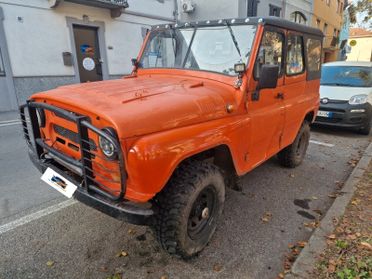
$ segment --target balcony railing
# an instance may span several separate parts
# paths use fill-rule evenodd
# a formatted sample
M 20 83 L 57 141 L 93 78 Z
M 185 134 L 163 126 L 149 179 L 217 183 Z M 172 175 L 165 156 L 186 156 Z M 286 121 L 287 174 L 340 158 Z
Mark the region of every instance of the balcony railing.
M 325 48 L 329 48 L 334 49 L 338 47 L 339 37 L 333 36 L 326 36 L 328 37 L 324 37 L 323 46 Z
M 119 17 L 124 9 L 129 7 L 127 0 L 48 0 L 51 8 L 55 8 L 60 4 L 63 2 L 70 2 L 78 4 L 96 7 L 109 9 L 111 12 L 111 16 L 114 17 Z

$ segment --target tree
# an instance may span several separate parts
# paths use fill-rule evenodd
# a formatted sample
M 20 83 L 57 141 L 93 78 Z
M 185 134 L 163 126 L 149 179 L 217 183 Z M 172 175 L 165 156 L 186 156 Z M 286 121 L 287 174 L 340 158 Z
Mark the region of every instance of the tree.
M 356 3 L 354 5 L 353 3 L 351 8 L 355 10 L 355 13 L 361 14 L 365 17 L 362 20 L 363 23 L 365 23 L 369 24 L 369 27 L 372 28 L 372 20 L 371 22 L 372 14 L 372 0 L 360 0 Z

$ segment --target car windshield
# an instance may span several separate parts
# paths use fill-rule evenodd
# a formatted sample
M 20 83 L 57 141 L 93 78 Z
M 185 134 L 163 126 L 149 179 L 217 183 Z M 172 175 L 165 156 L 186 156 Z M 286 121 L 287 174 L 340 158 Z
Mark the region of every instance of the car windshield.
M 256 31 L 256 26 L 252 25 L 225 25 L 221 26 L 176 29 L 172 28 L 152 31 L 148 40 L 143 54 L 139 62 L 139 68 L 170 68 L 200 70 L 216 72 L 232 76 L 238 75 L 234 71 L 234 64 L 243 62 L 247 63 L 251 50 Z
M 352 87 L 372 87 L 372 67 L 352 66 L 323 66 L 322 69 L 321 81 L 321 85 L 341 86 Z

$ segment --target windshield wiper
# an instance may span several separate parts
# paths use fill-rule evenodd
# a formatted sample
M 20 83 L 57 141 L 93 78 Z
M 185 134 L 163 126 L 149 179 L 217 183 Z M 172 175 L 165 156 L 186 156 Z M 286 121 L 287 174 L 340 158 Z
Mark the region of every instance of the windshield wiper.
M 241 52 L 238 44 L 236 40 L 236 38 L 232 29 L 228 22 L 225 22 L 227 27 L 228 27 L 230 35 L 231 35 L 232 39 L 240 57 L 241 59 L 242 57 Z

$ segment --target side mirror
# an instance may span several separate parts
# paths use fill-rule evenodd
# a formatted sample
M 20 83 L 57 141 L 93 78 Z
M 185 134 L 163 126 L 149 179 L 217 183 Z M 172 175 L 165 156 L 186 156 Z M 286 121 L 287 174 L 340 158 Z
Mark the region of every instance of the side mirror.
M 261 68 L 259 81 L 258 84 L 258 90 L 262 89 L 275 88 L 277 87 L 277 83 L 279 74 L 279 66 L 277 65 L 271 65 L 264 64 Z
M 263 89 L 276 88 L 279 75 L 279 66 L 277 65 L 269 65 L 265 64 L 261 66 L 259 81 L 256 89 L 252 94 L 252 101 L 258 101 L 260 96 L 260 90 Z
M 133 66 L 137 68 L 139 63 L 138 62 L 137 58 L 132 58 L 131 61 Z

